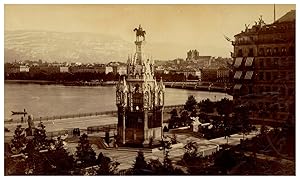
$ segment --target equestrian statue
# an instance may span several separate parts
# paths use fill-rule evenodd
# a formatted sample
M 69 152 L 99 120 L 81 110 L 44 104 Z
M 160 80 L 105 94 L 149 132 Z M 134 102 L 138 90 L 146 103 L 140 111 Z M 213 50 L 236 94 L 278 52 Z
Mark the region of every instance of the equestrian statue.
M 138 41 L 140 36 L 144 38 L 142 39 L 145 40 L 145 37 L 146 31 L 143 30 L 140 24 L 139 27 L 134 29 L 133 31 L 137 32 L 136 33 L 136 35 Z

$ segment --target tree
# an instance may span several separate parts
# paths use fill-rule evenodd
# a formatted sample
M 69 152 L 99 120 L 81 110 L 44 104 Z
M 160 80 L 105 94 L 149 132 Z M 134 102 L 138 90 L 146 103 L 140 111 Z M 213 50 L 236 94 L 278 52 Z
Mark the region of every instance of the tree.
M 190 117 L 197 117 L 198 115 L 197 114 L 197 110 L 195 109 L 191 112 Z
M 52 164 L 52 167 L 54 167 L 53 173 L 51 174 L 58 175 L 66 175 L 70 174 L 70 172 L 74 167 L 74 160 L 73 155 L 69 155 L 69 153 L 64 147 L 63 140 L 59 137 L 58 137 L 53 150 L 49 150 L 47 154 L 47 157 Z
M 97 175 L 115 175 L 117 173 L 118 167 L 120 164 L 119 162 L 113 161 L 108 157 L 104 156 L 103 156 L 101 161 L 99 165 L 98 163 L 99 169 L 97 171 Z
M 104 158 L 104 156 L 102 152 L 100 152 L 97 158 L 96 163 L 97 164 L 99 165 L 102 161 Z
M 188 111 L 185 110 L 181 112 L 181 123 L 183 123 L 185 125 L 191 122 L 191 121 Z
M 213 113 L 214 111 L 214 104 L 211 100 L 210 102 L 210 99 L 206 99 L 204 100 L 203 100 L 200 102 L 198 104 L 199 107 L 201 112 L 209 113 Z
M 27 157 L 25 161 L 26 163 L 26 169 L 25 174 L 41 175 L 50 174 L 52 173 L 53 169 L 49 160 L 46 155 L 47 152 L 40 152 L 40 147 L 36 146 L 37 144 L 34 140 L 30 140 L 27 144 L 25 151 L 27 152 Z
M 45 127 L 42 122 L 35 128 L 34 132 L 34 136 L 33 140 L 35 147 L 39 149 L 39 150 L 43 149 L 47 149 L 49 146 L 49 140 L 48 142 L 47 137 Z
M 189 111 L 193 111 L 191 110 L 195 109 L 195 107 L 197 104 L 197 102 L 194 96 L 192 95 L 190 95 L 187 100 L 185 104 L 185 109 Z
M 171 119 L 174 119 L 179 116 L 178 115 L 177 109 L 173 109 L 170 113 L 171 115 Z
M 90 166 L 95 165 L 96 161 L 96 154 L 92 148 L 89 142 L 88 137 L 85 133 L 79 138 L 79 143 L 77 147 L 75 148 L 77 149 L 76 152 L 77 162 L 79 162 L 81 167 L 86 167 Z
M 141 175 L 145 173 L 143 172 L 148 169 L 148 165 L 146 161 L 145 160 L 144 153 L 141 151 L 139 151 L 134 164 L 133 167 L 133 173 L 137 175 Z
M 18 125 L 14 133 L 13 139 L 11 141 L 11 151 L 16 154 L 19 154 L 26 146 L 26 139 L 25 135 L 24 130 L 21 125 Z
M 150 169 L 149 173 L 152 175 L 184 175 L 184 173 L 181 169 L 175 168 L 174 167 L 170 158 L 169 157 L 168 153 L 166 153 L 164 157 L 163 163 L 162 163 L 157 159 L 155 160 L 151 159 L 148 165 L 149 165 L 149 169 Z
M 223 151 L 219 151 L 215 159 L 214 165 L 219 168 L 220 168 L 223 173 L 223 174 L 227 174 L 227 171 L 234 167 L 236 165 L 236 161 L 235 154 L 232 150 L 221 150 Z
M 174 109 L 170 112 L 171 116 L 169 124 L 169 128 L 172 128 L 177 125 L 175 124 L 178 124 L 178 113 L 176 109 Z
M 224 114 L 227 118 L 229 114 L 233 112 L 233 102 L 230 100 L 226 98 L 224 98 L 222 99 L 216 103 L 216 109 L 219 115 L 223 115 Z
M 239 105 L 241 106 L 236 107 L 234 111 L 235 111 L 235 114 L 238 121 L 239 122 L 242 129 L 243 137 L 243 141 L 244 139 L 244 135 L 250 131 L 251 131 L 251 126 L 249 118 L 249 111 L 248 107 L 244 105 Z

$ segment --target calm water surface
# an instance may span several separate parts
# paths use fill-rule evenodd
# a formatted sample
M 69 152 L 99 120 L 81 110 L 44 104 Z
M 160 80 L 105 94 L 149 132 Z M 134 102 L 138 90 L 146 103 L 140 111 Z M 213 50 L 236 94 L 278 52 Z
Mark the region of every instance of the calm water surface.
M 22 84 L 13 84 L 9 83 L 4 85 L 5 106 L 4 104 L 5 119 L 15 119 L 17 116 L 11 116 L 11 111 L 22 111 L 24 109 L 35 117 L 48 116 L 72 114 L 92 112 L 96 112 L 112 110 L 116 110 L 115 99 L 115 86 L 100 86 L 92 87 L 74 86 L 52 85 Z M 179 89 L 166 88 L 165 103 L 167 105 L 171 105 L 184 104 L 189 95 L 194 95 L 198 101 L 208 98 L 212 100 L 212 101 L 219 100 L 226 96 L 227 98 L 232 99 L 232 96 L 226 95 L 224 93 L 220 93 Z

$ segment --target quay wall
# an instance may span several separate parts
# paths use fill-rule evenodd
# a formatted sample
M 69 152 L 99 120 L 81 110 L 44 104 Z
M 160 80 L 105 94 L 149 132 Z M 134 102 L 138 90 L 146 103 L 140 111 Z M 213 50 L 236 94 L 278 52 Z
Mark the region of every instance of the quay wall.
M 37 117 L 33 117 L 33 121 L 46 121 L 51 120 L 66 119 L 75 118 L 86 117 L 95 116 L 106 115 L 117 116 L 117 111 L 103 111 L 101 112 L 80 113 L 76 114 L 61 115 L 51 116 Z M 164 117 L 168 116 L 170 111 L 171 111 L 174 109 L 184 109 L 184 105 L 170 105 L 164 107 Z M 17 121 L 4 120 L 6 121 L 4 122 L 8 124 L 11 123 L 16 123 Z

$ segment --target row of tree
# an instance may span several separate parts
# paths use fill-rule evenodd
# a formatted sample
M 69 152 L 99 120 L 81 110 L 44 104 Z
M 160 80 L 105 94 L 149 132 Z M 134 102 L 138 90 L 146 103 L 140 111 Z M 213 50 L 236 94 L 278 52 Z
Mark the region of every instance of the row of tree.
M 171 116 L 169 123 L 170 128 L 174 128 L 174 127 L 190 125 L 193 121 L 190 117 L 197 117 L 204 122 L 210 122 L 207 114 L 216 112 L 217 111 L 219 115 L 224 116 L 227 118 L 229 114 L 233 113 L 233 105 L 232 101 L 226 98 L 221 99 L 220 101 L 214 102 L 210 101 L 210 99 L 206 99 L 201 101 L 198 103 L 193 95 L 189 96 L 185 104 L 185 110 L 184 110 L 180 112 L 180 117 L 176 109 L 174 109 L 170 112 Z
M 224 98 L 217 102 L 213 102 L 208 99 L 203 100 L 198 103 L 194 96 L 189 96 L 186 102 L 185 106 L 185 110 L 181 111 L 180 116 L 178 114 L 177 110 L 173 109 L 170 113 L 171 113 L 171 117 L 169 123 L 169 129 L 179 127 L 191 125 L 193 121 L 193 119 L 198 118 L 201 123 L 210 123 L 213 125 L 209 128 L 208 126 L 199 128 L 200 133 L 206 138 L 209 139 L 216 138 L 224 136 L 227 138 L 232 134 L 241 132 L 245 135 L 256 128 L 251 125 L 249 118 L 249 108 L 246 106 L 238 106 L 234 107 L 232 101 L 226 98 Z
M 221 115 L 228 115 L 233 112 L 233 101 L 228 99 L 229 98 L 224 98 L 219 101 L 213 102 L 209 99 L 208 98 L 199 102 L 197 102 L 197 101 L 193 95 L 190 95 L 187 100 L 185 104 L 185 109 L 188 111 L 194 111 L 195 109 L 199 109 L 200 112 L 209 113 L 213 113 L 216 111 Z

